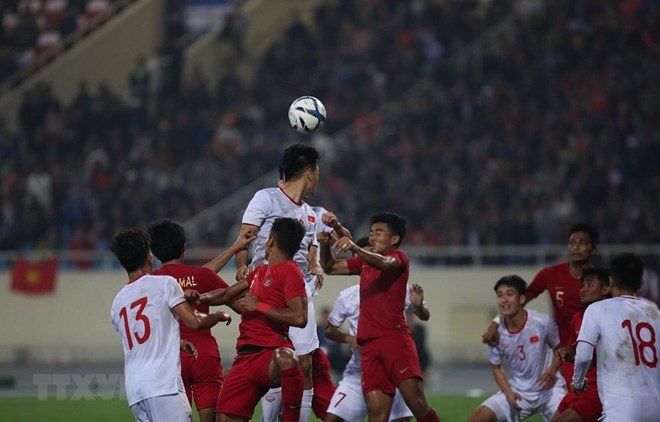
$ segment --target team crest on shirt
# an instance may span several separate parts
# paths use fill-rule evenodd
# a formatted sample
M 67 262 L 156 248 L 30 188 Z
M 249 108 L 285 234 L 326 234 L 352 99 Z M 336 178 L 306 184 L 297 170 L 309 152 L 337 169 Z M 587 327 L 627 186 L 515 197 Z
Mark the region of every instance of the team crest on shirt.
M 501 342 L 500 344 L 503 349 L 505 349 L 509 347 L 510 346 L 508 342 Z
M 272 279 L 269 277 L 268 277 L 263 281 L 263 285 L 266 287 L 270 286 L 272 282 Z

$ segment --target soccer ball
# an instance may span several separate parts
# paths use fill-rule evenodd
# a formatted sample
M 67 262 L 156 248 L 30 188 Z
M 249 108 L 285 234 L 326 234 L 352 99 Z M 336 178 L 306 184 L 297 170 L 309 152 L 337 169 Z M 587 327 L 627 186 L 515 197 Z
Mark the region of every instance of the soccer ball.
M 320 100 L 312 96 L 303 96 L 293 101 L 289 109 L 288 114 L 290 125 L 299 132 L 304 133 L 312 133 L 324 126 L 326 119 L 326 109 Z

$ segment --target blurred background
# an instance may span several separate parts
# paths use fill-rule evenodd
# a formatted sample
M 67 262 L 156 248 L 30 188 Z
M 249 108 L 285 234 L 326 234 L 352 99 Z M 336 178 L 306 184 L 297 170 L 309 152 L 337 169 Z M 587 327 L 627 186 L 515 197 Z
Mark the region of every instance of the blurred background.
M 486 375 L 474 384 L 491 386 L 481 334 L 497 311 L 491 285 L 504 274 L 518 273 L 529 282 L 541 267 L 565 259 L 569 224 L 585 220 L 602 231 L 597 263 L 606 263 L 611 253 L 627 250 L 642 254 L 648 267 L 644 295 L 660 303 L 660 151 L 660 7 L 657 0 L 69 0 L 3 0 L 0 7 L 0 278 L 1 290 L 0 394 L 36 389 L 33 374 L 58 368 L 102 368 L 96 372 L 121 371 L 122 351 L 109 319 L 109 306 L 126 277 L 108 251 L 111 236 L 122 227 L 145 226 L 156 218 L 169 217 L 186 224 L 190 263 L 204 263 L 234 241 L 244 208 L 256 190 L 276 184 L 278 159 L 287 145 L 308 142 L 322 152 L 320 189 L 310 203 L 332 210 L 357 237 L 367 234 L 367 217 L 379 210 L 397 211 L 410 221 L 405 246 L 413 261 L 411 280 L 424 286 L 432 318 L 416 329 L 433 388 L 472 388 L 457 381 L 447 382 L 457 367 Z M 290 129 L 286 114 L 292 99 L 313 94 L 324 102 L 329 119 L 321 132 L 306 137 Z M 317 315 L 331 306 L 338 292 L 358 280 L 328 277 L 317 303 Z M 237 325 L 216 328 L 225 367 L 233 360 Z M 339 371 L 347 351 L 328 343 Z M 549 311 L 547 297 L 534 301 L 531 308 Z M 233 263 L 220 274 L 230 283 L 234 278 Z

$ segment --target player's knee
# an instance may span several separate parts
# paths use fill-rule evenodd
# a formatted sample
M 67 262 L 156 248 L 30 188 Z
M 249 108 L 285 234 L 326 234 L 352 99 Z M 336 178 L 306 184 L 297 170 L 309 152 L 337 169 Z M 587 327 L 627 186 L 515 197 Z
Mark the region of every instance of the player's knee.
M 282 347 L 275 350 L 274 355 L 274 361 L 278 368 L 282 369 L 287 369 L 293 367 L 300 366 L 300 364 L 297 356 L 293 350 L 285 347 Z

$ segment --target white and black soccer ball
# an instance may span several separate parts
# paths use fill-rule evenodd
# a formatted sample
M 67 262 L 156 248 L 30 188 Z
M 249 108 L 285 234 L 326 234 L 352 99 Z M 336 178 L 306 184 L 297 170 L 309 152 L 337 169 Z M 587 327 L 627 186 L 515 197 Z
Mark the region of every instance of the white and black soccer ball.
M 324 126 L 326 119 L 326 109 L 320 100 L 312 96 L 302 96 L 293 101 L 289 109 L 288 114 L 290 125 L 299 132 L 304 133 L 312 133 Z

